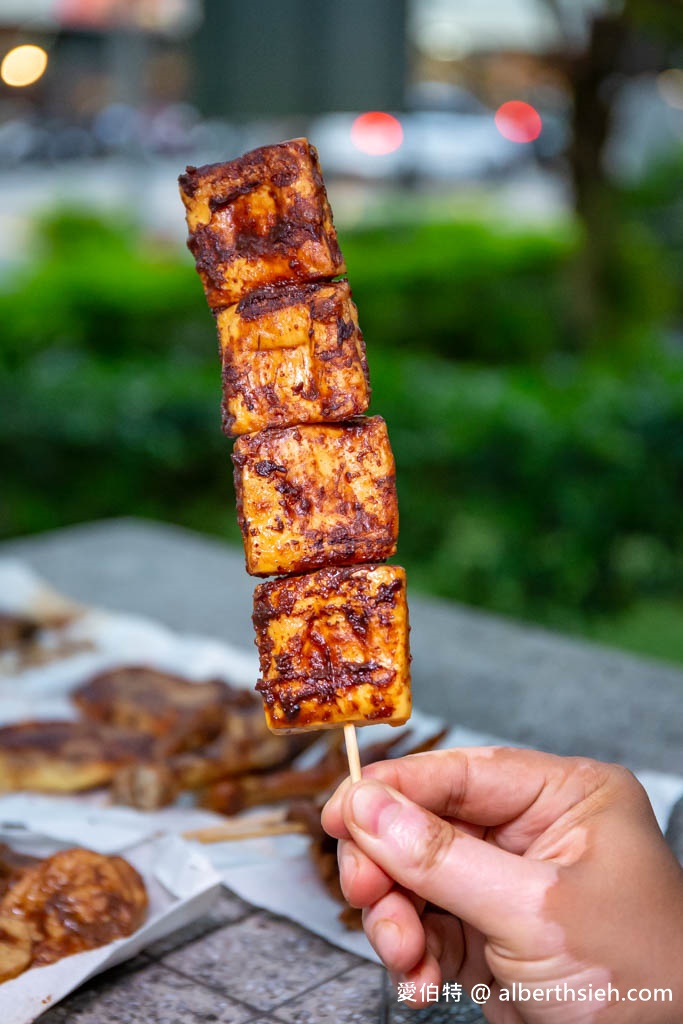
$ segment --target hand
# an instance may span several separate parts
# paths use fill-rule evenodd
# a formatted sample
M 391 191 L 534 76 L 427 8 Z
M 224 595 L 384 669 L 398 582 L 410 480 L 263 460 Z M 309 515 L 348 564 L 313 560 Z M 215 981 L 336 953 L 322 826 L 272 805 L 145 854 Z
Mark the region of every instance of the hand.
M 670 1024 L 683 1019 L 683 872 L 665 843 L 644 790 L 627 769 L 585 759 L 556 757 L 535 751 L 501 748 L 471 748 L 423 753 L 376 764 L 364 770 L 362 783 L 344 782 L 323 809 L 323 827 L 339 840 L 340 882 L 348 902 L 362 909 L 367 937 L 395 979 L 422 985 L 458 980 L 469 991 L 478 983 L 489 985 L 492 994 L 482 1009 L 491 1024 L 632 1024 Z M 542 1001 L 509 998 L 515 984 L 542 990 Z M 629 991 L 671 989 L 673 996 L 630 1001 Z M 607 998 L 595 992 L 610 985 L 620 993 Z M 585 990 L 585 999 L 564 994 L 564 985 L 571 991 Z

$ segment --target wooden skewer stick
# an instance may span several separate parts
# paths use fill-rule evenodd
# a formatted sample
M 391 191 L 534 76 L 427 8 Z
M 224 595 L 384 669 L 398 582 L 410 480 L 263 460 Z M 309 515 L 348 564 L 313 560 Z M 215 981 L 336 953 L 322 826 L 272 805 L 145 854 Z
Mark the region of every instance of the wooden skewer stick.
M 183 838 L 194 840 L 204 844 L 232 841 L 286 834 L 302 833 L 306 831 L 304 825 L 298 822 L 258 822 L 250 826 L 246 819 L 242 826 L 234 825 L 217 826 L 183 832 Z
M 356 730 L 353 723 L 346 723 L 344 726 L 344 736 L 350 776 L 352 783 L 360 782 L 362 777 L 361 770 L 361 765 L 357 739 Z

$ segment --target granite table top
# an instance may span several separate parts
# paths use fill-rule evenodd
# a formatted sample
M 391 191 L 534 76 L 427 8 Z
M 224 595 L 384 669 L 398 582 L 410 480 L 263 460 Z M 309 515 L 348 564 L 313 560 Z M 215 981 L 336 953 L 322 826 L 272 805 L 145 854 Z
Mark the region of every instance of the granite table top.
M 562 754 L 577 754 L 617 761 L 635 769 L 683 773 L 680 730 L 683 670 L 415 594 L 410 595 L 415 703 L 449 722 Z M 42 1024 L 111 1024 L 220 1022 L 226 1024 L 405 1024 L 484 1021 L 479 1010 L 464 998 L 414 1012 L 399 1002 L 383 968 L 332 946 L 297 925 L 252 907 L 226 891 L 208 915 L 123 965 L 93 979 L 40 1018 Z M 213 636 L 247 648 L 252 647 L 251 602 L 254 581 L 245 574 L 242 551 L 223 543 L 176 527 L 134 519 L 120 519 L 82 525 L 0 544 L 0 557 L 20 558 L 59 590 L 80 601 L 153 618 L 179 630 Z M 673 814 L 670 841 L 682 856 L 683 806 Z

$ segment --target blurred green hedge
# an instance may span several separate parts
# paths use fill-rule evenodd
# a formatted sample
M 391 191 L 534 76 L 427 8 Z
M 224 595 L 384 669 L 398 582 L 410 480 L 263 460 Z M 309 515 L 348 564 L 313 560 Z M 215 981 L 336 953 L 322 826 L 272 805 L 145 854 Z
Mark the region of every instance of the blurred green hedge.
M 568 314 L 572 265 L 578 250 L 578 231 L 500 231 L 483 224 L 448 224 L 348 233 L 341 239 L 367 342 L 373 389 L 373 410 L 386 416 L 397 460 L 401 508 L 400 554 L 416 587 L 503 612 L 572 627 L 641 599 L 681 600 L 683 592 L 683 354 L 657 344 L 580 353 Z M 189 258 L 139 239 L 128 225 L 64 212 L 38 226 L 43 253 L 0 293 L 0 464 L 0 535 L 6 537 L 105 516 L 142 514 L 237 538 L 228 443 L 218 424 L 220 380 L 214 327 Z M 644 337 L 654 336 L 661 325 L 651 320 Z

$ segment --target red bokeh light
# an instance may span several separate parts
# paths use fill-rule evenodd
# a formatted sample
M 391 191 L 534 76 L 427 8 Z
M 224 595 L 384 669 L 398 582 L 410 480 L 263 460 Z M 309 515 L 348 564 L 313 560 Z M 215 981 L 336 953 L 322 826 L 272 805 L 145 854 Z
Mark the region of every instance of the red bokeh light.
M 542 129 L 542 120 L 538 112 L 528 103 L 521 101 L 510 101 L 501 105 L 495 114 L 495 124 L 499 131 L 506 139 L 518 143 L 530 143 L 540 136 Z
M 385 155 L 395 151 L 400 147 L 403 141 L 403 129 L 399 119 L 385 112 L 373 111 L 359 115 L 354 121 L 351 128 L 351 142 L 358 150 L 371 155 Z

